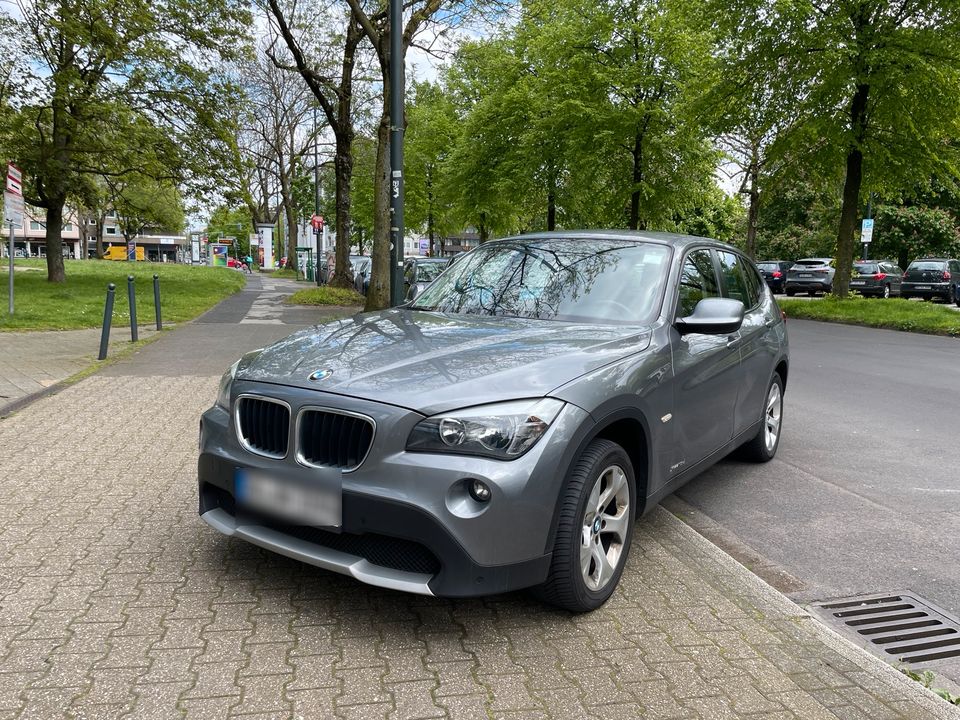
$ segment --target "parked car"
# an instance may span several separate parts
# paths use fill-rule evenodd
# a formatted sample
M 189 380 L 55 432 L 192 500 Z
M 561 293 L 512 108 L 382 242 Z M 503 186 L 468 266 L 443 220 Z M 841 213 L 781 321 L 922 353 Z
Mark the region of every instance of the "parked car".
M 771 260 L 757 262 L 757 267 L 772 292 L 777 293 L 783 293 L 787 274 L 793 263 L 788 261 Z
M 912 261 L 902 277 L 901 296 L 905 298 L 919 297 L 929 300 L 939 298 L 945 302 L 956 302 L 960 307 L 960 261 L 954 259 L 932 258 L 925 258 Z
M 366 295 L 369 289 L 370 277 L 370 272 L 372 265 L 372 258 L 368 256 L 360 256 L 350 255 L 351 266 L 354 278 L 354 288 L 361 294 Z
M 403 272 L 404 282 L 404 296 L 408 302 L 414 300 L 418 294 L 422 292 L 426 286 L 438 277 L 448 265 L 449 260 L 445 258 L 412 257 L 405 260 Z
M 900 295 L 903 270 L 892 261 L 888 260 L 863 260 L 854 262 L 852 276 L 849 284 L 851 290 L 855 290 L 864 296 L 874 296 L 886 298 Z
M 442 274 L 410 305 L 357 316 L 302 330 L 266 348 L 246 354 L 223 374 L 215 403 L 201 418 L 198 472 L 201 519 L 220 532 L 375 586 L 434 596 L 483 596 L 535 585 L 542 599 L 573 611 L 596 609 L 612 595 L 626 564 L 636 518 L 736 448 L 753 461 L 767 462 L 777 453 L 788 368 L 788 342 L 784 318 L 753 264 L 737 248 L 701 238 L 651 232 L 582 231 L 533 234 L 484 243 Z
M 806 292 L 812 296 L 819 292 L 826 293 L 832 292 L 833 279 L 835 274 L 834 261 L 830 258 L 805 258 L 797 261 L 788 271 L 785 286 L 785 292 L 787 296 L 792 296 L 800 292 Z

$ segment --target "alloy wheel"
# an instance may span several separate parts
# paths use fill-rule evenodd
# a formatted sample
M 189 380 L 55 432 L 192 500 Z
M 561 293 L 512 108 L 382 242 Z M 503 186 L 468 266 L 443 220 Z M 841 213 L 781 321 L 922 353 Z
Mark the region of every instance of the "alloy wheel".
M 780 430 L 782 407 L 782 395 L 780 387 L 778 383 L 774 382 L 771 385 L 766 404 L 764 416 L 764 440 L 767 451 L 771 453 L 776 446 Z
M 581 524 L 580 565 L 584 583 L 591 591 L 599 591 L 607 585 L 615 574 L 624 552 L 625 541 L 629 527 L 630 497 L 627 477 L 620 465 L 612 465 L 603 470 L 596 479 L 587 501 Z

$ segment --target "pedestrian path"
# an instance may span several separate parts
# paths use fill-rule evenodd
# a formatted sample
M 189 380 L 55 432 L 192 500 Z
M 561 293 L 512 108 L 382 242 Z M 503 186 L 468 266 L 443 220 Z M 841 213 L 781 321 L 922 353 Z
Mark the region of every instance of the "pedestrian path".
M 4 408 L 25 397 L 41 392 L 81 371 L 97 360 L 102 330 L 97 328 L 65 331 L 13 332 L 0 332 L 0 416 Z M 130 345 L 130 328 L 126 326 L 113 326 L 108 358 Z M 139 338 L 144 339 L 157 332 L 150 326 L 138 327 Z

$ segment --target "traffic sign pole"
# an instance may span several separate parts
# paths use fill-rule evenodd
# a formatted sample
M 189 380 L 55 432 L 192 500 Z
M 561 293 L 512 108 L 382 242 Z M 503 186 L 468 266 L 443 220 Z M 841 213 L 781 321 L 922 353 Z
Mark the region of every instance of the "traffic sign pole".
M 9 225 L 8 247 L 9 263 L 8 292 L 8 312 L 11 317 L 14 313 L 14 225 L 11 221 Z

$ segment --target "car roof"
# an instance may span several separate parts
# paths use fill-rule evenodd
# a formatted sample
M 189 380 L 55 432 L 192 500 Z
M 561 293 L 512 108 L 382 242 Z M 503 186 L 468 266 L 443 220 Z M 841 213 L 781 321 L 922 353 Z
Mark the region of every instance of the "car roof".
M 497 239 L 489 242 L 530 242 L 548 240 L 556 241 L 586 239 L 603 239 L 653 243 L 667 245 L 681 250 L 689 246 L 706 243 L 723 248 L 738 252 L 743 252 L 738 247 L 714 239 L 690 235 L 657 231 L 641 231 L 602 229 L 590 230 L 578 229 L 540 232 L 511 236 Z

